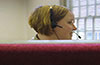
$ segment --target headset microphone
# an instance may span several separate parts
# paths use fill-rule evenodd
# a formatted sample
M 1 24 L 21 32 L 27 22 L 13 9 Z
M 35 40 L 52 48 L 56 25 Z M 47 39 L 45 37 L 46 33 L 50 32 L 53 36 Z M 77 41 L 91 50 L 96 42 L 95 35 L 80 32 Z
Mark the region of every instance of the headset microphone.
M 74 32 L 72 33 L 74 33 L 79 37 L 77 38 L 81 39 L 81 36 Z
M 79 37 L 77 38 L 81 39 L 81 36 L 74 32 L 72 33 L 74 33 Z M 59 27 L 59 28 L 63 28 L 63 27 L 59 25 L 55 25 Z

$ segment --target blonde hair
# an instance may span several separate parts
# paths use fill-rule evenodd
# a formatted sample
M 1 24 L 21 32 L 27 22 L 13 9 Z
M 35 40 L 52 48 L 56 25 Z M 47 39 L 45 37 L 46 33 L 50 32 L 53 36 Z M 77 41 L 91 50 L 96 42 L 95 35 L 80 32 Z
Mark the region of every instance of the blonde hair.
M 52 30 L 51 26 L 50 13 L 50 6 L 46 5 L 44 6 L 42 6 L 38 8 L 33 12 L 29 18 L 29 24 L 31 27 L 32 28 L 38 33 L 49 36 L 50 35 L 52 34 L 51 30 Z M 69 10 L 67 8 L 60 6 L 56 5 L 53 5 L 52 7 L 54 14 L 53 15 L 55 16 L 53 16 L 55 20 L 56 23 L 62 19 L 63 17 L 64 19 L 64 17 L 68 12 Z

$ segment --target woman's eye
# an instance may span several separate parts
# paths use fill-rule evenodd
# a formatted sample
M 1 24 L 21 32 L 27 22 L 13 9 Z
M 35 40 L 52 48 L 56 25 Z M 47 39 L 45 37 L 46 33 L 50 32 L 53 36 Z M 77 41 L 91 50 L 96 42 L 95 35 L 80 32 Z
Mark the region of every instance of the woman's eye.
M 68 22 L 68 24 L 72 24 L 72 22 Z

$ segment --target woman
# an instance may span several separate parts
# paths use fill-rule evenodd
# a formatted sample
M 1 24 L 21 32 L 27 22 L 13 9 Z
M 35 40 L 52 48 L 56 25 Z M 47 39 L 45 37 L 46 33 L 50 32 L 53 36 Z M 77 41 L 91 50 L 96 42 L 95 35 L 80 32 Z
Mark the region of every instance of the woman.
M 48 5 L 44 5 L 46 6 L 42 6 L 36 9 L 32 14 L 29 19 L 29 24 L 37 33 L 36 38 L 35 36 L 35 40 L 70 40 L 72 39 L 72 35 L 73 31 L 74 30 L 78 29 L 74 26 L 74 16 L 71 11 L 70 11 L 66 8 L 61 6 L 55 5 L 50 6 Z

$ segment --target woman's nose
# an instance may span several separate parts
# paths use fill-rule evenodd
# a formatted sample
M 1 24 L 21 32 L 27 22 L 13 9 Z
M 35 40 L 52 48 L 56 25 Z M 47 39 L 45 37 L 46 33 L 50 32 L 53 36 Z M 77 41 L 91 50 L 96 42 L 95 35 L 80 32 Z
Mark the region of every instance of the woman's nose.
M 77 30 L 76 26 L 73 24 L 73 30 Z

